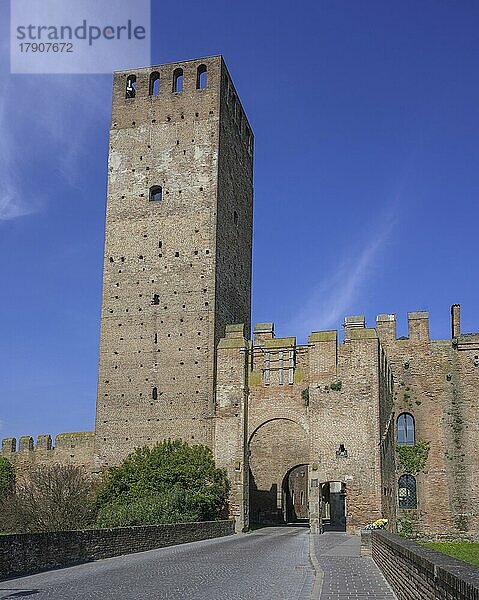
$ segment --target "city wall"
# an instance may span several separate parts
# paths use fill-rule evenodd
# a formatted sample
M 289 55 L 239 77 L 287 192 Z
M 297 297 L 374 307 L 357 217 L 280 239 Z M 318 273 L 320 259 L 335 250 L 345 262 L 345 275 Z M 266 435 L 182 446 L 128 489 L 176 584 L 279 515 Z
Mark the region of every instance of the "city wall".
M 54 445 L 50 435 L 39 435 L 35 444 L 33 437 L 29 436 L 20 437 L 17 444 L 16 438 L 6 438 L 2 440 L 2 456 L 11 462 L 19 473 L 40 465 L 63 464 L 71 464 L 79 467 L 86 472 L 91 472 L 93 468 L 93 454 L 94 432 L 71 432 L 58 434 L 55 439 Z

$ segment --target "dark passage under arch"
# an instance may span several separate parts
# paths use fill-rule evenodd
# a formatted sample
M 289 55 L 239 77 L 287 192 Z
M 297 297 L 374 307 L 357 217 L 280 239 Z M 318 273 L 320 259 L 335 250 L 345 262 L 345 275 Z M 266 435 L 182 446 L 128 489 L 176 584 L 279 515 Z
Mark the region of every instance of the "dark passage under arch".
M 309 518 L 308 479 L 308 465 L 299 465 L 290 470 L 284 477 L 282 489 L 283 493 L 283 518 L 286 523 L 295 523 L 308 522 Z

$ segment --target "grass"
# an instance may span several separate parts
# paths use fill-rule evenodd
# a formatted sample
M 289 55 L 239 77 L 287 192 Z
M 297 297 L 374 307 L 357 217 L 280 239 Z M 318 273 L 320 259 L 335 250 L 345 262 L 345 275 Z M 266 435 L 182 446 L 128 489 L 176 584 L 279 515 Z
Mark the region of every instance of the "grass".
M 479 543 L 473 542 L 426 542 L 422 544 L 434 550 L 453 557 L 479 567 Z

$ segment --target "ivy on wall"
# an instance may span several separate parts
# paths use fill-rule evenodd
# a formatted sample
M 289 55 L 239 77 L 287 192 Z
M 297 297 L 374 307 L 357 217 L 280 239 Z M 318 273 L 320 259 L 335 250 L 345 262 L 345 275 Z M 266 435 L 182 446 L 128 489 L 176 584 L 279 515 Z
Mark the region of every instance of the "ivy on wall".
M 397 520 L 396 529 L 399 536 L 406 538 L 413 538 L 417 536 L 417 531 L 416 527 L 417 527 L 416 523 L 407 518 L 402 518 Z
M 419 441 L 413 445 L 399 445 L 395 447 L 399 458 L 399 463 L 405 472 L 409 474 L 414 475 L 423 470 L 427 461 L 430 443 Z

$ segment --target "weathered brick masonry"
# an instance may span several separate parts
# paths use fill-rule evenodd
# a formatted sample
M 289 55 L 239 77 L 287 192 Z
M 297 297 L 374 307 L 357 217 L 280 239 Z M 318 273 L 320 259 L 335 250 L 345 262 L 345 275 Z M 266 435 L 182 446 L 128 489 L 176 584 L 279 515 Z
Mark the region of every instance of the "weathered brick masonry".
M 294 520 L 294 514 L 288 514 L 288 474 L 303 464 L 306 484 L 304 499 L 308 490 L 312 521 L 321 517 L 351 530 L 358 530 L 366 523 L 392 512 L 391 499 L 394 493 L 394 446 L 391 441 L 392 419 L 392 376 L 375 330 L 365 328 L 363 320 L 360 327 L 346 328 L 347 338 L 344 344 L 338 344 L 336 331 L 313 332 L 306 345 L 297 345 L 295 338 L 274 338 L 273 323 L 256 325 L 254 341 L 244 339 L 241 326 L 228 328 L 218 347 L 216 444 L 215 449 L 217 460 L 227 468 L 241 499 L 233 500 L 235 515 L 241 521 L 241 505 L 249 492 L 252 521 Z M 345 502 L 344 514 L 331 514 Z M 247 448 L 247 463 L 242 455 Z M 301 476 L 301 470 L 294 472 L 296 477 Z M 313 514 L 315 501 L 317 514 Z
M 229 535 L 234 533 L 234 523 L 230 521 L 170 524 L 151 526 L 127 527 L 120 528 L 27 534 L 0 536 L 0 579 L 23 576 L 32 573 L 115 556 L 150 550 L 163 547 Z
M 233 491 L 240 495 L 232 503 L 239 521 L 240 508 L 248 494 L 252 520 L 288 519 L 287 476 L 293 468 L 303 464 L 309 476 L 309 505 L 311 522 L 321 519 L 336 526 L 341 526 L 340 503 L 344 504 L 343 512 L 347 529 L 353 531 L 382 516 L 389 519 L 392 528 L 399 518 L 399 524 L 429 535 L 478 538 L 479 463 L 474 448 L 479 440 L 479 334 L 460 334 L 460 306 L 454 305 L 452 312 L 453 337 L 449 340 L 430 340 L 427 311 L 408 313 L 409 337 L 396 339 L 396 315 L 378 315 L 375 329 L 367 328 L 363 316 L 346 317 L 344 343 L 338 343 L 337 331 L 312 332 L 306 345 L 297 345 L 295 338 L 275 338 L 273 323 L 256 325 L 253 342 L 243 337 L 242 326 L 230 327 L 218 345 L 216 423 L 216 455 L 236 483 Z M 419 469 L 410 472 L 397 458 L 396 444 L 408 446 L 415 452 L 415 443 L 428 443 L 429 455 Z M 414 490 L 405 489 L 400 483 L 405 475 L 414 485 Z M 406 416 L 409 428 L 405 439 L 404 424 Z M 247 461 L 241 456 L 245 447 L 247 451 Z
M 95 432 L 95 458 L 98 469 L 113 464 L 137 447 L 170 437 L 213 446 L 214 429 L 214 395 L 216 346 L 227 323 L 244 322 L 249 328 L 251 293 L 252 212 L 252 133 L 221 56 L 114 74 L 110 143 L 97 410 Z M 135 97 L 127 97 L 128 80 L 135 77 Z M 151 87 L 152 75 L 159 77 L 159 92 L 155 95 Z M 200 87 L 200 72 L 206 74 L 206 86 Z
M 460 305 L 453 305 L 451 323 L 452 337 L 448 340 L 430 340 L 428 314 L 425 310 L 408 314 L 408 338 L 397 339 L 395 315 L 380 315 L 377 320 L 377 331 L 394 377 L 394 410 L 396 416 L 406 413 L 411 415 L 415 422 L 415 441 L 429 442 L 430 448 L 427 464 L 417 475 L 417 511 L 400 509 L 397 517 L 409 519 L 424 534 L 446 534 L 454 532 L 458 535 L 479 536 L 479 462 L 477 458 L 477 447 L 479 440 L 479 334 L 460 334 Z M 396 479 L 405 472 L 398 463 Z
M 6 438 L 2 440 L 2 455 L 10 461 L 18 470 L 23 471 L 37 465 L 62 464 L 72 464 L 79 467 L 86 472 L 91 472 L 93 466 L 94 432 L 71 432 L 56 435 L 54 446 L 50 435 L 39 435 L 36 444 L 31 436 L 22 436 L 18 441 L 14 438 Z
M 395 314 L 378 315 L 375 328 L 366 327 L 364 316 L 345 317 L 343 342 L 336 331 L 313 331 L 305 344 L 297 344 L 295 337 L 275 338 L 273 323 L 257 324 L 250 340 L 253 189 L 253 134 L 223 59 L 218 56 L 115 73 L 109 153 L 99 371 L 95 433 L 58 435 L 53 448 L 50 436 L 40 436 L 35 447 L 30 437 L 4 440 L 2 453 L 20 469 L 55 462 L 70 462 L 94 473 L 115 464 L 136 447 L 172 437 L 210 446 L 219 465 L 227 469 L 232 484 L 230 508 L 239 529 L 247 529 L 250 519 L 269 522 L 309 517 L 314 530 L 326 525 L 356 531 L 381 516 L 431 535 L 479 537 L 479 464 L 476 453 L 479 437 L 479 334 L 461 334 L 459 304 L 452 307 L 452 339 L 431 341 L 426 311 L 408 314 L 408 337 L 397 339 Z M 412 473 L 397 460 L 396 443 L 413 447 L 416 441 L 429 444 L 429 457 Z
M 372 548 L 372 557 L 381 570 L 400 600 L 479 600 L 479 570 L 473 566 L 419 545 L 414 542 L 383 531 L 373 531 L 371 536 Z

